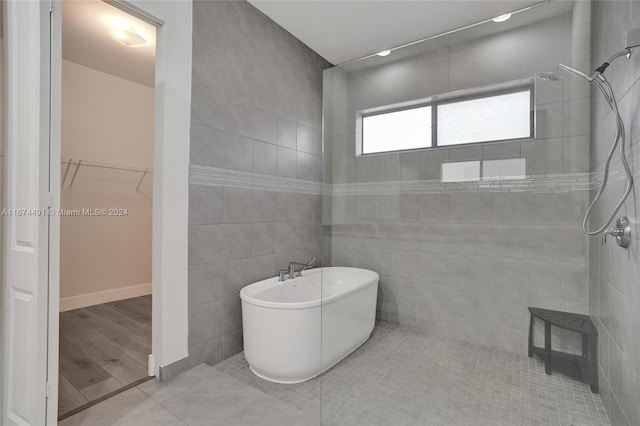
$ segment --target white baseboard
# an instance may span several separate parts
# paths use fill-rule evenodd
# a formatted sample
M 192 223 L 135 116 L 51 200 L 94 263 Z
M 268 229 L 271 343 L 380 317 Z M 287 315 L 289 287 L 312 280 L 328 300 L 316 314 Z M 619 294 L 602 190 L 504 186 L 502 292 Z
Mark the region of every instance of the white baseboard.
M 146 283 L 148 284 L 143 284 L 125 287 L 99 292 L 75 296 L 60 299 L 60 312 L 111 302 L 150 294 L 152 293 L 152 283 Z

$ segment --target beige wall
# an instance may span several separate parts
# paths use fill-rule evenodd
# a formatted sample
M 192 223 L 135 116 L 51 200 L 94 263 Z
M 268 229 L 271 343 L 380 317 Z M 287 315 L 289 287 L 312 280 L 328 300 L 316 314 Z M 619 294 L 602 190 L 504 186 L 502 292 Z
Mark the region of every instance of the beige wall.
M 146 86 L 116 77 L 63 59 L 62 154 L 63 158 L 78 158 L 108 163 L 127 164 L 135 166 L 150 167 L 152 162 L 153 144 L 153 108 L 154 90 Z
M 66 306 L 95 303 L 105 297 L 119 297 L 136 286 L 134 293 L 147 289 L 139 286 L 151 283 L 151 174 L 146 177 L 138 193 L 135 188 L 141 176 L 138 172 L 81 167 L 72 188 L 67 187 L 74 169 L 72 166 L 61 196 L 62 209 L 99 209 L 128 208 L 128 216 L 112 217 L 67 216 L 61 218 L 61 288 L 62 310 Z M 151 88 L 63 60 L 62 94 L 62 157 L 118 165 L 152 167 L 154 92 Z M 124 288 L 130 288 L 124 292 L 99 293 Z

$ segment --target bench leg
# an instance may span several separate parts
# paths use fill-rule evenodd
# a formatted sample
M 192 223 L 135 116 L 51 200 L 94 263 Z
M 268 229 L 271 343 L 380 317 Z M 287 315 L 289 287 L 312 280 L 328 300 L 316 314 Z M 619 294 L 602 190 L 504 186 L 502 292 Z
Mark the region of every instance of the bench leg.
M 530 317 L 530 323 L 528 341 L 528 355 L 529 357 L 533 357 L 533 333 L 534 321 L 534 317 L 532 314 Z
M 552 360 L 551 357 L 551 325 L 549 322 L 545 322 L 545 349 L 546 353 L 545 366 L 545 372 L 547 375 L 551 375 Z

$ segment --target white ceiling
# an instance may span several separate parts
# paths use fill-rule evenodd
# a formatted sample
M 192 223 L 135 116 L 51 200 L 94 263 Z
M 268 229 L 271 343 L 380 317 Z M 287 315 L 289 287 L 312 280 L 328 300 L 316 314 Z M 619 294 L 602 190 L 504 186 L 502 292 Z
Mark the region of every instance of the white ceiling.
M 64 59 L 110 74 L 151 87 L 154 87 L 155 55 L 155 27 L 99 0 L 64 0 L 63 7 L 62 55 Z M 113 40 L 109 35 L 109 31 L 117 27 L 131 28 L 146 38 L 148 42 L 146 46 L 135 48 L 125 46 Z
M 344 0 L 296 0 L 292 1 L 274 0 L 249 0 L 249 2 L 312 49 L 333 64 L 339 64 L 411 42 L 485 20 L 538 3 L 541 0 L 421 0 L 415 1 L 393 0 L 372 0 L 366 1 Z
M 573 8 L 575 2 L 568 0 L 549 2 L 514 15 L 505 22 L 497 23 L 490 21 L 478 25 L 474 25 L 463 30 L 451 32 L 440 37 L 435 37 L 394 50 L 392 54 L 385 57 L 374 55 L 341 65 L 343 69 L 350 72 L 394 62 L 428 52 L 444 48 L 448 46 L 459 45 L 466 42 L 483 38 L 498 33 L 505 33 L 515 29 L 563 15 L 569 13 Z

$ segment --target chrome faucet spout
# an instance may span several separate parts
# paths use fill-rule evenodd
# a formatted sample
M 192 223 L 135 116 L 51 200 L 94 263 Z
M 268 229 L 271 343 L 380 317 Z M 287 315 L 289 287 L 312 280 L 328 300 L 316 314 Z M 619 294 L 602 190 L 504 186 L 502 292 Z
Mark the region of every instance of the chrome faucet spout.
M 301 276 L 303 271 L 312 267 L 314 262 L 317 260 L 315 256 L 305 263 L 293 262 L 289 262 L 288 268 L 285 270 L 279 270 L 279 281 L 285 281 L 288 279 L 292 279 Z M 300 269 L 296 269 L 296 267 L 300 267 Z

